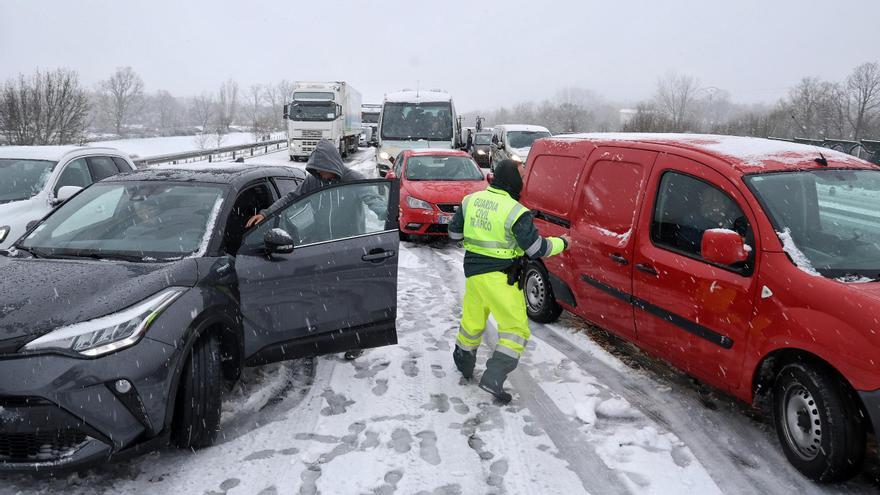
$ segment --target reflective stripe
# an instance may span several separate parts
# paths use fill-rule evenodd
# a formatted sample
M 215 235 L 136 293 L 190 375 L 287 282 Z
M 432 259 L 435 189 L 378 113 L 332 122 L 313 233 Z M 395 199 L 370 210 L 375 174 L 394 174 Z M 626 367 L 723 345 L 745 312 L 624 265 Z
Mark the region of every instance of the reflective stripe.
M 472 345 L 474 346 L 469 345 L 465 345 L 460 342 L 456 342 L 456 346 L 466 351 L 475 351 L 478 349 L 479 345 Z
M 505 222 L 505 230 L 509 232 L 513 225 L 520 215 L 524 213 L 527 209 L 522 205 L 517 203 L 512 209 L 509 214 Z
M 466 338 L 473 339 L 480 339 L 484 332 L 484 330 L 482 330 L 475 334 L 473 334 L 468 331 L 461 326 L 459 328 L 459 333 L 466 337 Z
M 461 240 L 464 238 L 463 233 L 456 232 L 449 229 L 448 234 L 450 239 L 453 240 Z
M 502 345 L 497 345 L 494 352 L 499 352 L 506 355 L 518 360 L 520 358 L 520 354 L 515 351 L 514 350 Z
M 505 339 L 519 344 L 525 347 L 527 343 L 527 339 L 515 334 L 511 333 L 499 333 L 499 339 Z
M 491 241 L 477 240 L 468 238 L 468 243 L 481 247 L 489 248 L 506 249 L 512 249 L 512 248 L 509 242 Z
M 534 258 L 537 253 L 541 250 L 542 244 L 543 239 L 539 236 L 533 244 L 528 247 L 525 251 L 526 255 L 530 257 Z

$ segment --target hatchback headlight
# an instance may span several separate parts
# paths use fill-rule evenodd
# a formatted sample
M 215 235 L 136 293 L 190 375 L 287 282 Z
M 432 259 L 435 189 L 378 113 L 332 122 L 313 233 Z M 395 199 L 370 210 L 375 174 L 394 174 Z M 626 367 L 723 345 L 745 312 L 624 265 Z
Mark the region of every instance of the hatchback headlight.
M 8 235 L 10 231 L 10 227 L 8 226 L 3 226 L 5 227 L 0 227 L 0 242 L 4 241 Z
M 433 210 L 431 204 L 425 201 L 415 198 L 409 195 L 406 200 L 407 204 L 410 208 L 417 209 Z
M 62 327 L 32 341 L 24 346 L 23 351 L 52 350 L 72 351 L 90 357 L 100 356 L 135 344 L 139 341 L 156 318 L 187 289 L 179 287 L 172 287 L 158 293 L 142 302 L 116 313 L 91 320 Z

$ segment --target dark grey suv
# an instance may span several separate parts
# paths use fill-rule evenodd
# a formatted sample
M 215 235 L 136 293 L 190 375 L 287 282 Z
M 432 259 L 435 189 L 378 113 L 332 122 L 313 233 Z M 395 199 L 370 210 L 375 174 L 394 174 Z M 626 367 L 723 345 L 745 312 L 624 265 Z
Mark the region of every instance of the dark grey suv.
M 209 446 L 219 431 L 222 382 L 238 378 L 241 367 L 346 350 L 395 344 L 398 186 L 389 180 L 371 180 L 337 185 L 305 196 L 248 232 L 245 220 L 300 184 L 305 172 L 287 167 L 232 166 L 213 170 L 146 170 L 120 175 L 89 186 L 34 226 L 0 260 L 0 472 L 76 468 L 170 442 L 184 448 Z M 366 200 L 355 209 L 339 209 L 353 197 Z

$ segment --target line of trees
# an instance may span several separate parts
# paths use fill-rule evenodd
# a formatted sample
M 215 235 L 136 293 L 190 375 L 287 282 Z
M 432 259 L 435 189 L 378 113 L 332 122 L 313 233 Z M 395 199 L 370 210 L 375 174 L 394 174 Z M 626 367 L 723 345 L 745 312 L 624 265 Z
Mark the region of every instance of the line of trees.
M 688 75 L 671 73 L 659 78 L 651 98 L 635 103 L 612 103 L 589 90 L 578 88 L 567 88 L 560 91 L 551 99 L 540 102 L 523 102 L 512 107 L 465 113 L 465 123 L 473 122 L 477 115 L 485 117 L 484 124 L 488 126 L 505 123 L 529 123 L 545 126 L 555 133 L 622 131 L 637 132 L 684 132 L 783 137 L 835 138 L 856 140 L 880 138 L 880 63 L 869 62 L 857 66 L 843 81 L 828 81 L 813 77 L 805 77 L 791 88 L 786 96 L 772 104 L 743 104 L 734 102 L 729 92 L 721 88 L 702 86 L 696 78 Z
M 254 85 L 242 92 L 237 82 L 231 79 L 221 83 L 217 91 L 206 91 L 191 97 L 176 96 L 165 90 L 148 91 L 142 78 L 132 67 L 119 67 L 114 73 L 91 88 L 83 86 L 76 71 L 65 69 L 38 71 L 29 76 L 22 74 L 0 85 L 0 144 L 29 145 L 77 144 L 93 139 L 179 135 L 194 135 L 197 146 L 204 148 L 221 145 L 226 134 L 234 130 L 251 132 L 256 140 L 263 139 L 273 132 L 283 129 L 282 106 L 292 98 L 293 84 L 285 79 L 276 84 Z

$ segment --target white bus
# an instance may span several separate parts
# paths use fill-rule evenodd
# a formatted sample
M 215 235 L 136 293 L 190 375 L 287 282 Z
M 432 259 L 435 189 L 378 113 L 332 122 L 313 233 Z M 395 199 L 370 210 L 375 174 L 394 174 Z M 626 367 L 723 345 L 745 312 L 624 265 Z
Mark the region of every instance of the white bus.
M 460 129 L 452 98 L 448 93 L 438 90 L 406 90 L 386 95 L 379 121 L 377 170 L 380 176 L 384 177 L 387 171 L 391 169 L 391 159 L 396 158 L 402 150 L 417 148 L 442 148 L 455 149 L 460 147 Z

